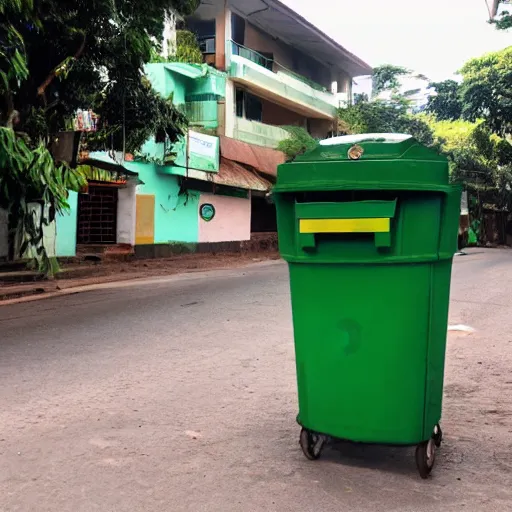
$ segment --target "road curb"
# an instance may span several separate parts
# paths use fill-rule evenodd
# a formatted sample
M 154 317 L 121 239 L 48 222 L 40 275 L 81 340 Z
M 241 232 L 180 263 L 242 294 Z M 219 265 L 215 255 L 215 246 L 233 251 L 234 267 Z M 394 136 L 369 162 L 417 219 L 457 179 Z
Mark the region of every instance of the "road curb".
M 71 284 L 67 287 L 63 288 L 59 286 L 65 286 L 66 282 L 56 283 L 49 287 L 36 286 L 22 290 L 15 290 L 5 293 L 0 292 L 0 307 L 5 306 L 36 301 L 91 291 L 140 285 L 157 284 L 174 280 L 178 281 L 186 278 L 199 277 L 200 274 L 204 274 L 221 271 L 228 272 L 242 272 L 247 269 L 282 264 L 282 260 L 265 260 L 234 267 L 223 267 L 204 269 L 190 269 L 185 271 L 163 275 L 159 274 L 151 275 L 143 274 L 135 275 L 128 279 L 124 275 L 122 279 L 117 279 L 105 280 L 98 282 L 79 282 Z
M 39 286 L 28 287 L 26 286 L 12 287 L 9 291 L 4 291 L 0 289 L 0 306 L 11 301 L 17 300 L 21 300 L 27 298 L 31 298 L 45 296 L 50 293 L 53 293 L 58 290 L 58 286 L 39 285 Z

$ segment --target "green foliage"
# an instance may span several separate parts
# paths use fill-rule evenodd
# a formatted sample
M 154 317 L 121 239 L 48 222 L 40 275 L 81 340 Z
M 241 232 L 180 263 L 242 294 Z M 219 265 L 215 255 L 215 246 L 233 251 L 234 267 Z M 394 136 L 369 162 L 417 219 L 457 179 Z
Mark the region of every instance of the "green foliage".
M 460 96 L 460 85 L 454 80 L 447 80 L 440 82 L 432 82 L 429 87 L 435 90 L 436 95 L 433 95 L 429 98 L 426 110 L 430 113 L 434 114 L 438 120 L 455 120 L 460 118 L 462 114 L 462 104 Z
M 338 113 L 341 128 L 344 133 L 350 134 L 373 133 L 406 133 L 411 135 L 424 144 L 429 146 L 433 144 L 433 139 L 432 132 L 427 122 L 420 117 L 407 113 L 407 103 L 402 101 L 390 102 L 385 102 L 378 100 L 366 102 L 363 101 L 354 105 L 340 109 Z
M 128 128 L 125 134 L 126 149 L 130 152 L 136 152 L 151 136 L 155 135 L 158 142 L 173 141 L 177 140 L 178 136 L 184 133 L 187 125 L 187 120 L 184 114 L 174 106 L 171 99 L 165 99 L 155 92 L 148 81 L 139 81 L 135 86 L 128 88 L 124 91 L 119 90 L 121 83 L 109 84 L 105 91 L 105 98 L 101 104 L 101 111 L 107 118 L 118 121 L 108 125 L 108 128 L 99 133 L 99 137 L 93 142 L 93 146 L 111 145 L 117 148 L 123 148 L 123 120 Z
M 25 56 L 24 42 L 20 34 L 12 27 L 7 27 L 2 31 L 7 43 L 0 47 L 0 94 L 6 94 L 12 84 L 25 79 L 29 76 Z
M 512 14 L 508 11 L 504 11 L 497 19 L 493 20 L 493 22 L 498 30 L 507 30 L 511 28 L 512 28 Z
M 354 96 L 354 104 L 358 104 L 364 102 L 368 102 L 369 100 L 368 94 L 364 93 L 355 93 Z
M 439 120 L 434 116 L 424 116 L 424 118 L 432 129 L 436 144 L 441 148 L 444 153 L 449 154 L 468 145 L 474 131 L 478 124 L 459 119 L 454 121 L 446 120 Z
M 461 70 L 462 84 L 450 80 L 430 84 L 436 91 L 437 95 L 430 98 L 427 108 L 428 114 L 413 115 L 409 114 L 406 94 L 399 94 L 399 77 L 408 73 L 398 66 L 386 66 L 382 69 L 377 68 L 374 83 L 374 94 L 387 90 L 392 92 L 391 101 L 368 100 L 360 96 L 355 104 L 339 111 L 340 127 L 345 133 L 396 132 L 409 133 L 421 142 L 445 154 L 450 162 L 451 179 L 462 184 L 468 192 L 472 229 L 479 235 L 479 243 L 485 243 L 485 233 L 479 233 L 479 226 L 484 224 L 484 210 L 489 208 L 504 212 L 512 211 L 512 101 L 512 46 L 503 50 L 470 60 Z
M 392 91 L 397 92 L 400 87 L 399 77 L 404 76 L 410 73 L 410 71 L 404 67 L 387 64 L 386 65 L 378 66 L 373 69 L 372 80 L 372 96 L 374 97 L 384 91 Z
M 490 23 L 495 25 L 498 30 L 507 30 L 512 28 L 512 13 L 507 10 L 501 12 L 498 16 L 490 21 Z
M 33 7 L 31 0 L 0 0 L 0 13 L 2 17 L 0 24 L 0 95 L 7 97 L 10 104 L 13 101 L 7 96 L 13 84 L 15 87 L 20 81 L 25 80 L 28 76 L 25 47 L 23 38 L 14 25 L 6 21 L 9 16 L 23 17 L 27 15 Z M 8 113 L 4 113 L 4 123 Z
M 96 143 L 119 150 L 123 149 L 122 137 L 111 137 L 122 130 L 124 120 L 126 133 L 140 129 L 139 117 L 146 111 L 160 111 L 159 120 L 168 115 L 169 107 L 165 98 L 157 98 L 148 86 L 143 73 L 143 65 L 150 60 L 155 43 L 161 39 L 166 11 L 174 8 L 181 14 L 190 14 L 197 6 L 198 0 L 151 0 L 142 4 L 135 0 L 98 0 L 92 3 L 81 0 L 71 0 L 64 4 L 56 0 L 39 0 L 27 19 L 19 19 L 18 15 L 12 14 L 7 17 L 8 25 L 19 33 L 23 40 L 29 77 L 23 81 L 13 97 L 14 109 L 20 112 L 20 129 L 24 131 L 24 126 L 30 118 L 33 107 L 44 107 L 47 127 L 45 135 L 64 129 L 64 120 L 78 108 L 91 108 L 99 114 L 101 123 Z M 180 126 L 171 127 L 171 121 L 152 123 L 154 129 L 174 133 L 180 130 L 182 118 L 178 117 Z M 142 138 L 130 136 L 126 150 L 135 151 Z M 113 109 L 112 105 L 126 107 Z
M 463 80 L 461 87 L 462 114 L 464 118 L 473 121 L 484 119 L 486 125 L 493 132 L 501 136 L 512 133 L 512 46 L 503 50 L 487 54 L 481 57 L 473 59 L 466 63 L 461 70 Z
M 178 30 L 176 33 L 176 54 L 172 60 L 179 62 L 197 64 L 202 64 L 203 60 L 203 56 L 198 43 L 196 35 L 192 32 L 185 30 Z
M 28 249 L 30 248 L 41 270 L 46 273 L 53 272 L 55 268 L 51 261 L 43 244 L 43 225 L 47 225 L 54 220 L 55 213 L 60 213 L 68 208 L 67 200 L 68 190 L 78 191 L 87 182 L 79 171 L 63 166 L 57 166 L 49 152 L 42 144 L 30 148 L 23 138 L 19 136 L 10 128 L 0 127 L 0 208 L 6 209 L 11 218 L 17 220 L 15 227 L 16 237 L 19 243 L 17 257 L 24 257 Z M 45 208 L 39 214 L 33 207 L 33 202 L 48 206 L 49 215 L 45 215 Z
M 176 33 L 176 46 L 174 54 L 170 54 L 167 58 L 163 57 L 158 51 L 159 47 L 153 47 L 151 58 L 151 62 L 155 63 L 174 62 L 178 62 L 194 64 L 203 64 L 203 56 L 198 43 L 196 35 L 194 33 L 187 30 L 178 30 Z
M 285 154 L 289 160 L 293 160 L 297 156 L 305 153 L 314 149 L 318 146 L 318 141 L 313 138 L 304 128 L 296 126 L 283 126 L 282 128 L 289 132 L 290 137 L 279 142 L 277 149 Z
M 434 133 L 435 142 L 448 157 L 450 162 L 452 180 L 462 184 L 469 194 L 469 204 L 472 221 L 472 227 L 477 235 L 479 244 L 485 244 L 485 233 L 479 231 L 479 227 L 482 223 L 485 208 L 490 208 L 501 211 L 512 211 L 512 145 L 506 140 L 490 132 L 484 121 L 471 122 L 462 120 L 452 121 L 437 121 L 431 117 L 430 124 Z

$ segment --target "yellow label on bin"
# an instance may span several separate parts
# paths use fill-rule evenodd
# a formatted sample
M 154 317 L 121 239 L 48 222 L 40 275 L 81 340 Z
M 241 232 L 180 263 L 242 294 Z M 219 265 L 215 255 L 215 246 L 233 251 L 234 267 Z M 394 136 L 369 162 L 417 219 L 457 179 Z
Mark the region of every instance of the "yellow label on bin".
M 299 232 L 312 234 L 319 233 L 386 233 L 390 231 L 390 218 L 358 218 L 356 219 L 300 219 L 299 224 Z

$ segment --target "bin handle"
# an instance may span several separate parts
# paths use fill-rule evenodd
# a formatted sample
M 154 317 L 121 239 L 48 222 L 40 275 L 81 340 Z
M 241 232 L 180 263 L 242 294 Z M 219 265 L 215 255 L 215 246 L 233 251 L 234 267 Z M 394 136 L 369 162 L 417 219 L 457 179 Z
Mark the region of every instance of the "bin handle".
M 295 203 L 295 214 L 298 222 L 299 242 L 302 249 L 308 251 L 316 249 L 316 235 L 324 233 L 337 233 L 341 234 L 356 233 L 373 233 L 375 237 L 375 247 L 380 248 L 391 247 L 391 219 L 395 217 L 397 199 L 390 201 L 366 201 L 331 203 Z

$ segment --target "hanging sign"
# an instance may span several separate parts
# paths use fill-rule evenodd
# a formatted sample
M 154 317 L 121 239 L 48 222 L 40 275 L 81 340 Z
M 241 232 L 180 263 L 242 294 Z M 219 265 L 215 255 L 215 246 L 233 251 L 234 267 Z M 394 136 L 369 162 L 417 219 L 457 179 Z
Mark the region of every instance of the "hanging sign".
M 219 141 L 219 137 L 208 135 L 190 130 L 188 134 L 188 167 L 194 169 L 213 172 L 217 172 L 219 169 L 220 148 Z

